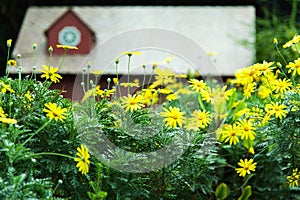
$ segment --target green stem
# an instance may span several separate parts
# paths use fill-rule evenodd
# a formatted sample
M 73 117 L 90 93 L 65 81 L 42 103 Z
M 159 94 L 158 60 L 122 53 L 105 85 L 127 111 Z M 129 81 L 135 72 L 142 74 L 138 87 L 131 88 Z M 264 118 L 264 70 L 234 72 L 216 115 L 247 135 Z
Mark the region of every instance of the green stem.
M 95 83 L 93 84 L 97 85 L 98 83 L 98 75 L 95 75 Z
M 118 63 L 114 63 L 116 64 L 116 77 L 119 82 L 118 69 Z
M 151 80 L 153 75 L 154 69 L 152 67 L 152 72 L 151 72 L 147 86 L 148 88 L 150 86 Z
M 52 64 L 52 51 L 49 51 L 49 68 Z
M 146 68 L 144 66 L 144 73 L 142 87 L 142 91 L 143 91 L 146 78 Z
M 288 63 L 287 62 L 281 53 L 279 49 L 277 43 L 275 46 L 278 53 L 282 59 L 285 63 L 287 66 Z
M 297 6 L 298 0 L 293 0 L 292 3 L 292 8 L 289 22 L 290 28 L 295 31 L 296 31 L 295 26 L 296 19 L 297 13 Z
M 61 183 L 57 183 L 57 184 L 53 191 L 52 196 L 54 195 L 57 189 Z
M 40 131 L 44 129 L 52 120 L 51 118 L 50 120 L 46 122 L 35 132 L 21 145 L 25 146 L 25 144 L 31 140 L 33 136 L 37 135 Z
M 112 81 L 108 81 L 108 85 L 107 90 L 111 89 L 110 88 L 110 82 Z
M 33 49 L 34 56 L 33 61 L 34 65 L 33 66 L 33 70 L 30 78 L 31 80 L 33 76 L 36 81 L 36 75 L 35 71 L 36 67 L 36 56 L 37 58 L 36 53 L 36 49 Z
M 72 159 L 76 158 L 75 157 L 64 154 L 52 152 L 40 152 L 42 153 L 37 153 L 33 154 L 33 156 L 48 155 L 59 156 L 68 158 Z
M 236 168 L 236 167 L 230 164 L 226 163 L 227 164 L 223 166 L 225 166 L 230 167 L 234 169 Z
M 206 110 L 204 105 L 200 94 L 198 94 L 198 101 L 200 106 L 203 111 L 207 111 Z
M 10 55 L 10 47 L 8 47 L 8 50 L 6 62 L 6 75 L 7 77 L 9 72 L 8 67 L 8 62 Z
M 65 49 L 63 56 L 63 57 L 58 68 L 58 72 L 59 71 L 63 63 L 67 53 L 67 49 Z M 52 58 L 52 53 L 50 54 L 51 56 Z
M 101 176 L 102 170 L 101 172 L 101 167 L 99 166 L 97 166 L 97 171 L 98 169 L 97 176 L 98 174 L 97 180 L 96 191 L 94 192 L 98 192 L 100 189 Z
M 130 72 L 129 74 L 130 68 L 130 60 L 131 56 L 129 53 L 128 58 L 128 76 L 127 78 L 128 80 L 127 79 L 128 85 L 130 81 Z M 130 93 L 130 86 L 129 84 L 128 87 L 128 96 Z
M 21 89 L 21 76 L 22 72 L 20 66 L 18 69 L 18 79 L 19 89 Z
M 90 75 L 89 72 L 90 74 L 89 70 L 89 66 L 88 64 L 87 71 L 87 90 L 89 90 L 90 82 L 90 80 L 89 75 Z
M 119 95 L 122 96 L 121 91 L 119 84 L 119 80 L 118 69 L 118 64 L 119 63 L 115 62 L 116 66 L 116 74 L 117 82 L 117 86 L 119 91 Z M 117 95 L 117 92 L 116 93 Z

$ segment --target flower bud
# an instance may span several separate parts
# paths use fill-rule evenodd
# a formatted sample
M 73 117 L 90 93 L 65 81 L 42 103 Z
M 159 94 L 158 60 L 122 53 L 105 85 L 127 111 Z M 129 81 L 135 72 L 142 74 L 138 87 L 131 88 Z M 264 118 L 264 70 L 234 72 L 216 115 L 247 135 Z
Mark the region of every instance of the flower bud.
M 32 47 L 33 47 L 34 51 L 37 47 L 37 43 L 34 43 Z
M 87 64 L 87 68 L 90 69 L 91 68 L 91 64 L 90 60 Z
M 48 49 L 48 50 L 51 54 L 53 51 L 53 47 L 51 45 Z
M 7 47 L 11 47 L 12 39 L 8 39 L 7 42 Z

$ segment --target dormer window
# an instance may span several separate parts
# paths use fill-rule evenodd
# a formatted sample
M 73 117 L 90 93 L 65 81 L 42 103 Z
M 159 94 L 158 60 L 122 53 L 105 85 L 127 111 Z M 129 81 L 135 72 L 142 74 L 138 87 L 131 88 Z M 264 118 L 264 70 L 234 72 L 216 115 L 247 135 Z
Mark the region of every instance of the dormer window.
M 58 40 L 59 44 L 72 46 L 76 46 L 80 43 L 81 39 L 81 32 L 74 26 L 66 26 L 59 32 L 58 36 Z
M 85 22 L 80 19 L 70 8 L 60 17 L 47 29 L 46 33 L 48 45 L 46 46 L 52 46 L 55 48 L 52 54 L 63 54 L 65 50 L 61 49 L 56 49 L 56 44 L 58 44 L 78 47 L 78 51 L 72 50 L 68 51 L 68 54 L 89 54 L 95 41 L 95 35 L 93 31 L 87 26 Z

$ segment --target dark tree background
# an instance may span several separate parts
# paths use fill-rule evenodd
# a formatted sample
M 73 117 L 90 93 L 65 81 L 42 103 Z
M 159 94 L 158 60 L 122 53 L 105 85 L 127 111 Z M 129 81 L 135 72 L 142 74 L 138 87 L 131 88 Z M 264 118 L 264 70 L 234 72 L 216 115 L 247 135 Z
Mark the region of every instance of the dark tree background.
M 289 5 L 291 0 L 282 1 L 278 0 L 210 0 L 151 0 L 140 1 L 134 0 L 121 0 L 117 1 L 109 0 L 87 0 L 83 1 L 69 0 L 52 1 L 46 0 L 0 0 L 0 26 L 1 24 L 0 33 L 0 75 L 3 75 L 6 64 L 6 60 L 7 52 L 6 43 L 7 39 L 13 39 L 12 48 L 13 49 L 20 28 L 27 9 L 30 6 L 57 6 L 74 5 L 99 6 L 103 5 L 108 6 L 123 6 L 136 5 L 151 6 L 155 5 L 178 6 L 183 6 L 216 5 L 254 5 L 256 8 L 257 16 L 261 16 L 265 13 L 263 9 L 280 9 L 284 14 L 288 14 L 290 12 Z

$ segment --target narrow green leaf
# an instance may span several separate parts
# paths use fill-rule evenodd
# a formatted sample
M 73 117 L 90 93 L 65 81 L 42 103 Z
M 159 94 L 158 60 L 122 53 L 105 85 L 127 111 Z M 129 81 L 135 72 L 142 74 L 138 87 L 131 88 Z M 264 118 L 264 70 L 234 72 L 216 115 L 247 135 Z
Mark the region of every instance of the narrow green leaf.
M 249 198 L 252 194 L 252 190 L 250 185 L 249 185 L 244 188 L 243 189 L 242 195 L 237 199 L 239 200 L 248 200 Z
M 218 200 L 222 200 L 226 199 L 229 193 L 229 189 L 227 185 L 225 183 L 221 183 L 220 186 L 219 184 L 215 192 L 215 196 L 216 196 Z

